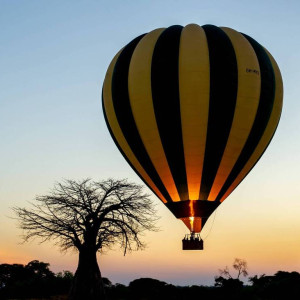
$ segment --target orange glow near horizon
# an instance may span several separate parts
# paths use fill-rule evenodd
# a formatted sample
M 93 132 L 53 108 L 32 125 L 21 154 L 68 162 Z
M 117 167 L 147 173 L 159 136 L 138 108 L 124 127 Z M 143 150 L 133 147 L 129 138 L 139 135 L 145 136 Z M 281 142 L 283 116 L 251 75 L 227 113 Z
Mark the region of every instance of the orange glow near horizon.
M 292 210 L 285 210 L 286 214 L 275 214 L 272 207 L 263 206 L 259 200 L 254 199 L 250 206 L 249 201 L 240 201 L 239 195 L 229 201 L 225 201 L 219 209 L 214 222 L 211 217 L 203 229 L 203 235 L 205 239 L 205 251 L 181 251 L 181 239 L 186 233 L 186 227 L 168 212 L 162 203 L 158 213 L 161 217 L 157 224 L 162 231 L 156 232 L 147 232 L 143 239 L 149 246 L 143 251 L 129 253 L 124 257 L 118 246 L 105 254 L 97 256 L 102 275 L 113 281 L 126 284 L 135 279 L 143 277 L 150 277 L 176 284 L 205 284 L 212 285 L 219 268 L 230 266 L 235 257 L 244 259 L 248 262 L 250 276 L 265 274 L 271 275 L 279 270 L 290 271 L 299 271 L 298 267 L 300 262 L 300 240 L 296 236 L 300 229 L 300 221 L 298 217 L 300 213 L 300 205 L 294 206 Z M 25 264 L 34 259 L 50 263 L 50 269 L 55 272 L 66 270 L 75 271 L 78 263 L 78 254 L 74 252 L 61 253 L 58 247 L 53 247 L 52 243 L 39 244 L 38 240 L 31 243 L 20 244 L 19 231 L 15 229 L 11 220 L 2 220 L 2 226 L 0 230 L 1 235 L 7 243 L 0 245 L 0 263 L 20 263 Z M 197 232 L 198 217 L 194 217 L 194 228 Z M 282 212 L 286 204 L 279 203 L 280 207 Z M 187 225 L 190 218 L 186 218 Z M 235 211 L 239 209 L 239 214 Z
M 255 177 L 255 194 L 253 190 L 253 185 L 244 184 L 242 188 L 237 189 L 231 197 L 220 205 L 215 216 L 211 216 L 202 230 L 205 246 L 204 251 L 183 251 L 181 247 L 181 240 L 190 228 L 190 222 L 189 215 L 181 222 L 172 215 L 163 203 L 156 201 L 158 208 L 157 215 L 161 217 L 156 225 L 162 230 L 158 232 L 146 232 L 142 239 L 148 246 L 145 250 L 129 253 L 124 257 L 118 245 L 112 250 L 98 256 L 99 265 L 103 276 L 115 282 L 126 284 L 135 279 L 143 277 L 151 277 L 178 285 L 191 284 L 203 284 L 212 285 L 219 268 L 230 266 L 235 257 L 245 259 L 248 263 L 250 276 L 265 274 L 272 275 L 279 270 L 288 271 L 299 271 L 300 259 L 300 241 L 298 237 L 300 232 L 300 207 L 299 196 L 294 196 L 285 192 L 279 183 L 271 187 L 268 196 L 264 195 L 265 183 Z M 39 240 L 23 244 L 20 237 L 21 231 L 17 228 L 15 220 L 7 218 L 0 218 L 0 263 L 17 263 L 26 264 L 32 260 L 36 259 L 50 264 L 50 269 L 55 272 L 66 270 L 75 271 L 78 263 L 78 253 L 72 251 L 61 253 L 58 247 L 54 247 L 52 243 L 39 244 Z M 193 229 L 197 232 L 201 230 L 201 218 L 196 216 L 195 201 L 191 201 L 188 212 L 194 215 Z M 300 195 L 300 187 L 295 184 L 294 193 L 297 188 L 297 195 Z M 9 215 L 8 209 L 3 214 Z M 13 199 L 9 194 L 6 198 Z

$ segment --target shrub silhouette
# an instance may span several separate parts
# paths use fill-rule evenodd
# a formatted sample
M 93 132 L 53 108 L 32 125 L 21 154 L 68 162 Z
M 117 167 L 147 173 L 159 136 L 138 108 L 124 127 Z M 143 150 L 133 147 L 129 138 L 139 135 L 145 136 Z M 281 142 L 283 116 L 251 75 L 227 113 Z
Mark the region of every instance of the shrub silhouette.
M 52 295 L 64 294 L 68 292 L 73 278 L 73 273 L 66 271 L 55 275 L 49 268 L 49 264 L 33 260 L 26 265 L 18 264 L 0 264 L 0 299 L 13 298 L 33 298 L 31 297 L 40 298 L 49 297 Z

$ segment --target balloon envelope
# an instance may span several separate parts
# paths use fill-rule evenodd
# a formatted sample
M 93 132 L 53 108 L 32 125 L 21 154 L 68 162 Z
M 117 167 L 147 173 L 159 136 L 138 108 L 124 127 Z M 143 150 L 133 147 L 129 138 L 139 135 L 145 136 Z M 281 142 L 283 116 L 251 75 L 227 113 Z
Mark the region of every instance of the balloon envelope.
M 154 193 L 160 198 L 176 217 L 181 219 L 190 230 L 200 232 L 207 219 L 220 203 L 224 201 L 255 165 L 264 152 L 272 138 L 278 124 L 282 108 L 283 88 L 279 68 L 270 53 L 251 37 L 229 28 L 207 25 L 201 26 L 191 24 L 184 27 L 176 25 L 168 28 L 159 28 L 136 38 L 117 53 L 107 71 L 103 87 L 103 109 L 108 128 L 117 146 L 129 164 Z

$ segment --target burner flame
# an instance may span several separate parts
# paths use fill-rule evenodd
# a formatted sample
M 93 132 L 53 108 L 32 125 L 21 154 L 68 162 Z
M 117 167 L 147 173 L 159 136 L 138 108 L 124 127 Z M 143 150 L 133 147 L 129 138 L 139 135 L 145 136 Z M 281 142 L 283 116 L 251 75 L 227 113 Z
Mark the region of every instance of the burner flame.
M 191 227 L 191 232 L 195 231 L 194 230 L 194 217 L 189 217 L 189 219 Z
M 194 201 L 192 200 L 190 200 L 189 206 L 190 210 L 190 214 L 191 216 L 189 218 L 190 223 L 191 227 L 191 232 L 195 231 L 194 230 L 194 213 L 195 215 L 194 208 Z

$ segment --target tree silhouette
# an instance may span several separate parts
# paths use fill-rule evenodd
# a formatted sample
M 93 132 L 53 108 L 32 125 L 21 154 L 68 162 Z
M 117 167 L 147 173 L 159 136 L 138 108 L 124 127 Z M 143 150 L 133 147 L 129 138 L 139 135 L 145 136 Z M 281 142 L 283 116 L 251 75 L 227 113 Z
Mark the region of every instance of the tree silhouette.
M 267 276 L 264 274 L 260 276 L 255 275 L 255 276 L 249 278 L 255 293 L 259 299 L 298 299 L 300 294 L 300 274 L 297 272 L 292 272 L 278 271 L 272 276 Z
M 235 258 L 232 266 L 237 272 L 235 279 L 231 274 L 229 269 L 227 265 L 224 269 L 219 269 L 219 276 L 215 276 L 215 286 L 223 289 L 225 293 L 226 296 L 231 295 L 231 298 L 234 299 L 234 297 L 238 297 L 239 292 L 243 286 L 243 282 L 239 279 L 242 274 L 244 277 L 248 276 L 248 272 L 247 270 L 248 268 L 247 263 L 244 259 Z
M 54 292 L 65 291 L 64 287 L 70 283 L 70 281 L 64 280 L 64 282 L 49 269 L 49 264 L 37 260 L 33 260 L 26 265 L 18 264 L 0 264 L 0 299 L 30 298 L 33 297 L 35 298 L 48 297 Z M 65 279 L 62 275 L 61 279 Z
M 237 272 L 238 270 L 237 279 L 239 279 L 241 274 L 242 275 L 245 277 L 249 276 L 248 275 L 248 273 L 247 268 L 248 270 L 247 262 L 245 260 L 237 258 L 235 258 L 233 265 L 233 267 Z
M 248 275 L 248 269 L 247 262 L 244 260 L 239 258 L 235 258 L 232 267 L 238 272 L 235 279 L 239 279 L 240 277 L 240 275 L 243 275 L 245 277 L 249 276 Z M 232 275 L 230 273 L 228 266 L 227 266 L 223 269 L 219 269 L 220 276 L 224 277 L 226 279 L 233 279 Z
M 75 248 L 79 253 L 79 260 L 69 298 L 73 300 L 86 299 L 104 299 L 105 297 L 102 279 L 96 256 L 97 251 L 102 252 L 116 244 L 120 245 L 125 255 L 127 251 L 141 249 L 145 246 L 139 237 L 146 230 L 156 230 L 154 223 L 156 219 L 153 204 L 148 195 L 143 193 L 142 186 L 130 183 L 125 180 L 116 180 L 110 179 L 98 182 L 86 179 L 81 181 L 66 180 L 62 183 L 57 183 L 48 195 L 38 196 L 30 209 L 17 207 L 13 208 L 19 222 L 19 227 L 24 231 L 23 240 L 27 241 L 37 237 L 43 242 L 53 240 L 64 250 Z

